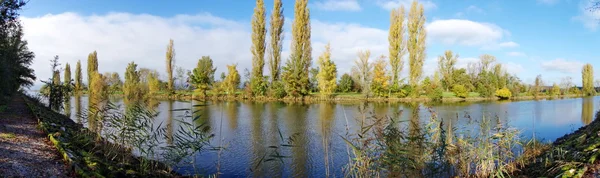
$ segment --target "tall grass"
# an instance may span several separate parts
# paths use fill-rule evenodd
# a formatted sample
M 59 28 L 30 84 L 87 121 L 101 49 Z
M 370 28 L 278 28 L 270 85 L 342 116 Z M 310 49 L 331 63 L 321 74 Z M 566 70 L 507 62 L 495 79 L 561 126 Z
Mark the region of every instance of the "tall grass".
M 398 118 L 373 116 L 359 118 L 361 124 L 355 134 L 347 135 L 342 138 L 352 150 L 349 162 L 344 169 L 346 177 L 461 177 L 508 177 L 528 162 L 526 157 L 536 153 L 543 144 L 530 144 L 534 142 L 522 142 L 519 130 L 509 127 L 507 123 L 503 123 L 501 118 L 484 114 L 481 118 L 475 119 L 466 113 L 462 118 L 457 117 L 456 119 L 465 119 L 468 123 L 462 128 L 457 128 L 439 118 L 434 110 L 428 109 L 430 117 L 426 125 L 419 120 L 419 107 L 411 111 L 413 117 L 406 121 L 399 121 Z M 364 106 L 358 110 L 364 115 Z

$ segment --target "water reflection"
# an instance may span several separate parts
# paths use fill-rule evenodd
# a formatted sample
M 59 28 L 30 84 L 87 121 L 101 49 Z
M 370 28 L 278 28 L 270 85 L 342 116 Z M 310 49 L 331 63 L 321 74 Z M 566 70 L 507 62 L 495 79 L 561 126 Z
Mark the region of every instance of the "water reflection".
M 586 125 L 592 122 L 594 114 L 594 102 L 593 97 L 586 97 L 582 99 L 582 121 L 585 125 Z
M 306 126 L 308 109 L 309 109 L 307 105 L 294 103 L 288 105 L 286 111 L 287 111 L 285 119 L 287 132 L 285 133 L 292 137 L 292 143 L 295 147 L 291 147 L 291 165 L 292 173 L 293 177 L 309 177 L 308 174 L 307 169 L 309 165 L 309 159 L 310 159 L 307 155 L 308 150 L 310 146 L 308 142 L 308 136 L 306 130 L 308 129 Z
M 81 123 L 82 121 L 82 108 L 81 104 L 82 96 L 80 95 L 75 95 L 74 99 L 75 101 L 75 107 L 76 117 L 75 121 L 78 123 Z

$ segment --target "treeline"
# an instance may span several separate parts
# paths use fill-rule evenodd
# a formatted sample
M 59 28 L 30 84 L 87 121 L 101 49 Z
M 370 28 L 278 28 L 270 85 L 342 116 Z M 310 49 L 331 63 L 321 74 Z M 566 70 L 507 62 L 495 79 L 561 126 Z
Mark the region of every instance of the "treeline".
M 331 97 L 338 94 L 353 93 L 361 97 L 396 98 L 430 98 L 436 100 L 444 98 L 495 97 L 506 99 L 516 96 L 554 96 L 574 94 L 581 95 L 592 95 L 596 93 L 594 83 L 600 86 L 600 82 L 594 82 L 592 65 L 586 64 L 582 70 L 583 86 L 580 90 L 572 84 L 572 79 L 566 77 L 560 85 L 555 83 L 549 88 L 539 75 L 533 84 L 525 84 L 516 75 L 508 73 L 506 68 L 492 55 L 484 54 L 479 57 L 479 61 L 470 63 L 464 69 L 456 66 L 459 55 L 451 51 L 447 51 L 438 57 L 438 68 L 432 76 L 423 76 L 423 66 L 426 55 L 426 37 L 424 7 L 417 1 L 413 1 L 407 13 L 403 6 L 392 10 L 390 14 L 389 41 L 389 55 L 372 55 L 369 50 L 358 51 L 355 63 L 350 72 L 342 74 L 338 81 L 337 65 L 331 60 L 332 52 L 328 43 L 316 63 L 313 67 L 311 40 L 310 13 L 307 0 L 296 0 L 294 8 L 294 19 L 292 26 L 291 54 L 283 65 L 281 59 L 284 18 L 281 0 L 275 0 L 270 18 L 270 30 L 266 28 L 267 16 L 263 0 L 257 0 L 251 21 L 252 31 L 252 45 L 250 50 L 252 54 L 252 70 L 245 69 L 243 73 L 244 83 L 236 64 L 227 65 L 227 72 L 221 73 L 219 78 L 215 80 L 216 69 L 210 56 L 203 56 L 192 71 L 175 66 L 175 54 L 174 41 L 170 40 L 166 50 L 166 81 L 161 80 L 158 71 L 144 68 L 139 69 L 133 61 L 127 67 L 123 83 L 118 73 L 97 74 L 98 69 L 98 57 L 95 51 L 88 56 L 88 80 L 91 85 L 89 92 L 97 92 L 121 93 L 127 98 L 141 98 L 152 95 L 181 93 L 186 90 L 203 97 L 222 96 L 252 98 L 300 98 L 311 95 L 322 97 Z M 77 65 L 74 87 L 76 92 L 84 91 L 86 87 L 82 84 L 80 61 Z M 401 76 L 407 63 L 408 76 Z M 264 74 L 265 64 L 269 69 L 269 75 Z M 93 83 L 95 79 L 100 79 L 98 84 Z M 267 43 L 266 39 L 268 34 L 271 40 Z
M 27 47 L 27 41 L 23 39 L 23 29 L 19 19 L 19 12 L 25 5 L 27 1 L 19 0 L 4 0 L 0 2 L 0 82 L 0 103 L 4 103 L 7 102 L 8 96 L 13 94 L 22 88 L 31 86 L 36 78 L 34 74 L 34 70 L 30 68 L 30 66 L 35 56 Z

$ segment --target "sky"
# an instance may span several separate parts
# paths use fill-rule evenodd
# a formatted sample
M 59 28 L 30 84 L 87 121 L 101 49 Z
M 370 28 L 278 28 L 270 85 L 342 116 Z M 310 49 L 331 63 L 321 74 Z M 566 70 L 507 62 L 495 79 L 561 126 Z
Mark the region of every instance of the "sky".
M 97 50 L 99 61 L 99 72 L 119 72 L 122 78 L 127 64 L 134 60 L 141 67 L 155 69 L 165 75 L 165 59 L 166 47 L 170 39 L 174 39 L 176 55 L 176 65 L 191 71 L 202 56 L 211 56 L 217 69 L 216 77 L 226 70 L 226 65 L 237 64 L 240 72 L 251 68 L 251 29 L 250 24 L 255 4 L 254 0 L 219 0 L 159 1 L 130 0 L 126 1 L 110 0 L 31 0 L 20 14 L 29 48 L 37 55 L 32 66 L 38 78 L 35 86 L 40 87 L 41 81 L 50 78 L 50 60 L 57 54 L 61 64 L 69 63 L 74 71 L 76 61 L 81 60 L 84 76 L 86 75 L 87 55 Z M 486 54 L 494 55 L 506 68 L 509 73 L 515 74 L 527 83 L 532 83 L 537 75 L 541 75 L 546 84 L 559 83 L 563 77 L 572 77 L 574 84 L 581 85 L 581 68 L 586 62 L 598 67 L 594 75 L 600 78 L 600 11 L 592 12 L 587 10 L 591 0 L 522 0 L 518 1 L 492 0 L 419 0 L 425 7 L 427 38 L 426 60 L 424 64 L 424 75 L 432 75 L 437 69 L 437 58 L 448 49 L 459 54 L 457 67 L 466 67 L 467 63 L 477 61 L 479 56 Z M 312 31 L 313 67 L 327 42 L 331 44 L 331 57 L 338 67 L 338 76 L 349 72 L 360 50 L 370 50 L 373 58 L 388 54 L 388 34 L 390 10 L 402 6 L 408 11 L 412 0 L 309 0 Z M 288 60 L 294 0 L 283 0 L 285 21 L 282 60 Z M 273 0 L 265 0 L 268 19 L 273 7 Z M 405 66 L 402 77 L 407 77 Z M 265 66 L 265 75 L 269 70 Z

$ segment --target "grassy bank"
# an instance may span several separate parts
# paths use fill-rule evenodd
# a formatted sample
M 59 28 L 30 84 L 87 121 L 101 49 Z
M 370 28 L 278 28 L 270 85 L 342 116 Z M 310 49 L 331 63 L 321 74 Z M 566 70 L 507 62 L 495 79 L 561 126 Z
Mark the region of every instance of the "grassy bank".
M 36 99 L 23 95 L 28 106 L 38 120 L 40 128 L 46 133 L 52 142 L 74 173 L 79 177 L 175 177 L 177 176 L 169 167 L 162 163 L 133 155 L 130 149 L 112 143 L 101 137 L 96 133 L 89 130 L 81 125 L 74 122 L 69 118 L 63 115 L 50 110 L 45 107 Z
M 550 148 L 538 156 L 530 158 L 531 162 L 520 171 L 518 175 L 523 175 L 529 177 L 597 177 L 600 170 L 600 120 L 597 119 L 600 117 L 600 112 L 597 112 L 594 121 L 588 125 L 580 128 L 574 132 L 557 139 Z

